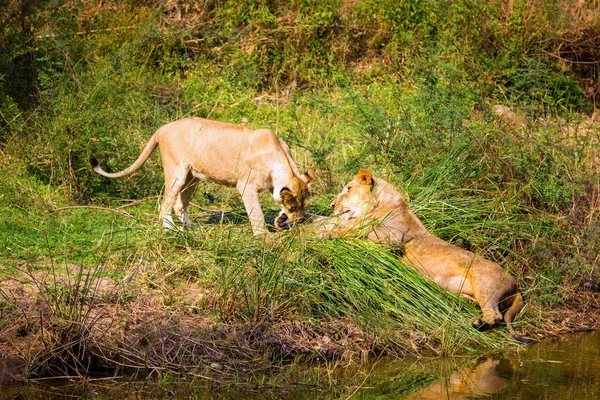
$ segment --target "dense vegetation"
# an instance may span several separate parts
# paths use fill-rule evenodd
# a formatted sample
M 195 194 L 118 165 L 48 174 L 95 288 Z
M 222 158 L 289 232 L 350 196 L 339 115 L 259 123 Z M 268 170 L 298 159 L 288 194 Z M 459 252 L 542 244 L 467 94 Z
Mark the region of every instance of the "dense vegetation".
M 238 194 L 229 189 L 205 184 L 196 195 L 192 215 L 197 228 L 189 232 L 160 232 L 156 224 L 156 197 L 161 194 L 162 176 L 158 155 L 154 155 L 138 173 L 117 181 L 96 176 L 87 163 L 92 152 L 112 172 L 130 165 L 152 133 L 166 122 L 192 115 L 274 130 L 290 144 L 297 163 L 318 173 L 310 210 L 326 214 L 330 200 L 360 167 L 367 167 L 407 191 L 416 214 L 439 236 L 500 262 L 519 282 L 529 304 L 516 327 L 542 339 L 549 332 L 593 327 L 584 314 L 597 315 L 600 284 L 598 261 L 600 229 L 599 128 L 591 116 L 600 103 L 600 10 L 597 3 L 574 0 L 454 1 L 408 0 L 283 0 L 279 1 L 105 0 L 1 0 L 0 9 L 0 267 L 6 284 L 1 289 L 0 333 L 26 340 L 35 334 L 45 346 L 31 350 L 28 374 L 86 374 L 88 370 L 126 368 L 236 377 L 250 364 L 256 372 L 307 354 L 328 359 L 374 354 L 454 353 L 480 346 L 493 348 L 511 343 L 502 329 L 483 334 L 468 327 L 478 310 L 441 291 L 400 264 L 389 249 L 351 240 L 320 241 L 294 231 L 272 234 L 266 243 L 252 237 Z M 34 317 L 41 307 L 6 283 L 24 280 L 44 305 L 45 323 Z M 100 309 L 122 317 L 130 337 L 104 322 Z M 266 195 L 263 203 L 271 223 L 276 206 Z M 561 312 L 575 312 L 570 323 L 561 324 Z M 18 339 L 10 339 L 11 346 L 21 349 Z

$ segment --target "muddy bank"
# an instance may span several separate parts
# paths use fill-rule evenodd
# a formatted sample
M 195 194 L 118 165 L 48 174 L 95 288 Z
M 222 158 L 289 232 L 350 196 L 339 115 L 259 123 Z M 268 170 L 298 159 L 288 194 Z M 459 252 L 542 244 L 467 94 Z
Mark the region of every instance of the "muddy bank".
M 342 318 L 335 321 L 310 321 L 290 320 L 255 323 L 219 322 L 212 311 L 213 294 L 207 289 L 189 283 L 176 288 L 150 290 L 133 284 L 125 286 L 108 277 L 94 281 L 93 293 L 87 293 L 85 300 L 68 298 L 74 294 L 72 278 L 51 276 L 41 271 L 30 272 L 22 276 L 5 279 L 1 284 L 3 299 L 0 320 L 0 382 L 56 377 L 78 378 L 113 375 L 161 376 L 167 372 L 219 382 L 238 382 L 276 373 L 285 365 L 300 360 L 343 360 L 347 362 L 360 362 L 374 356 L 387 355 L 402 356 L 420 354 L 430 355 L 441 354 L 440 344 L 414 333 L 407 333 L 414 348 L 402 348 L 361 330 L 351 320 Z M 600 294 L 583 288 L 573 294 L 565 305 L 547 311 L 531 300 L 526 312 L 543 315 L 544 326 L 527 327 L 522 333 L 540 340 L 574 332 L 600 328 Z M 55 295 L 67 286 L 63 295 Z
M 61 290 L 55 286 L 43 284 L 45 273 L 35 271 L 35 276 L 7 279 L 0 285 L 5 298 L 2 310 L 0 330 L 0 376 L 2 381 L 56 377 L 79 377 L 123 374 L 158 375 L 169 372 L 223 382 L 236 381 L 250 375 L 270 374 L 287 362 L 302 356 L 324 359 L 351 359 L 381 353 L 383 346 L 376 338 L 360 330 L 349 321 L 335 321 L 307 323 L 296 321 L 274 321 L 270 323 L 250 324 L 217 322 L 209 307 L 200 308 L 197 304 L 209 295 L 205 290 L 190 284 L 168 291 L 126 291 L 111 278 L 101 278 L 97 282 L 93 299 L 77 309 L 68 309 L 57 303 L 60 299 L 49 300 L 47 291 Z

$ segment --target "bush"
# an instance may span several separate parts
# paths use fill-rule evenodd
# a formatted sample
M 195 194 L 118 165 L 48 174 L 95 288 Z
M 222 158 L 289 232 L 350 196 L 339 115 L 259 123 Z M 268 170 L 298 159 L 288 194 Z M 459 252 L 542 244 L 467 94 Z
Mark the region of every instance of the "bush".
M 557 69 L 546 61 L 539 59 L 532 59 L 526 58 L 511 75 L 502 84 L 505 88 L 505 96 L 509 103 L 522 105 L 534 119 L 548 114 L 568 116 L 574 113 L 588 113 L 593 111 L 593 105 L 586 97 L 581 87 L 571 74 Z

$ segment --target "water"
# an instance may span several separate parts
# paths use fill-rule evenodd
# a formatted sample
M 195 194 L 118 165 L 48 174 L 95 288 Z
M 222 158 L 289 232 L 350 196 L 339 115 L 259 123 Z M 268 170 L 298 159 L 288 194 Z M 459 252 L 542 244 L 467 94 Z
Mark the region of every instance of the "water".
M 375 377 L 373 388 L 364 390 L 356 398 L 360 399 L 385 398 L 428 399 L 557 399 L 565 400 L 600 399 L 600 332 L 576 334 L 560 340 L 550 340 L 516 349 L 473 358 L 417 361 L 410 365 L 397 365 L 396 377 L 392 371 L 394 363 L 390 364 L 387 375 L 378 382 Z M 406 389 L 405 384 L 407 380 L 416 383 Z M 422 387 L 418 388 L 419 383 L 423 383 Z
M 71 397 L 76 398 L 134 398 L 139 399 L 172 398 L 225 399 L 348 399 L 488 399 L 560 399 L 575 400 L 600 399 L 600 332 L 570 335 L 567 339 L 549 340 L 536 344 L 484 355 L 446 359 L 425 358 L 395 361 L 381 361 L 362 368 L 336 368 L 333 376 L 328 375 L 323 368 L 316 368 L 314 374 L 320 381 L 320 385 L 308 385 L 300 384 L 274 388 L 256 387 L 247 388 L 191 385 L 183 382 L 160 386 L 150 382 L 124 382 L 106 381 L 72 384 L 57 383 L 20 386 L 9 385 L 5 383 L 0 385 L 0 398 L 39 399 Z
M 405 392 L 400 384 L 395 386 L 403 391 L 395 398 L 416 399 L 554 399 L 578 400 L 583 399 L 600 399 L 600 332 L 584 334 L 577 334 L 561 340 L 551 340 L 513 350 L 481 356 L 475 359 L 453 359 L 419 362 L 420 366 L 398 371 L 398 382 L 403 381 L 402 377 L 408 371 L 414 371 L 422 368 L 421 372 L 416 374 L 415 382 L 426 382 L 422 388 L 411 387 Z M 389 376 L 355 398 L 363 399 L 378 398 L 394 398 L 393 393 L 393 376 Z M 380 389 L 389 386 L 392 392 L 386 392 Z

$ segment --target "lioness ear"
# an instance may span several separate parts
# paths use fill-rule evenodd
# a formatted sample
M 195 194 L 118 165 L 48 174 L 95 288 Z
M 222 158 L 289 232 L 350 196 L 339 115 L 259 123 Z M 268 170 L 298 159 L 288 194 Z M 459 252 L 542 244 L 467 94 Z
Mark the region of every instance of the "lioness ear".
M 372 175 L 369 171 L 365 169 L 360 169 L 362 170 L 359 170 L 355 177 L 355 180 L 359 183 L 363 185 L 367 185 L 372 186 L 373 184 L 373 179 Z
M 292 197 L 293 197 L 293 195 L 291 191 L 286 187 L 284 187 L 280 190 L 279 194 L 281 199 L 288 199 Z
M 316 180 L 316 176 L 314 172 L 312 170 L 308 169 L 307 171 L 300 176 L 303 181 L 308 185 L 310 186 Z

